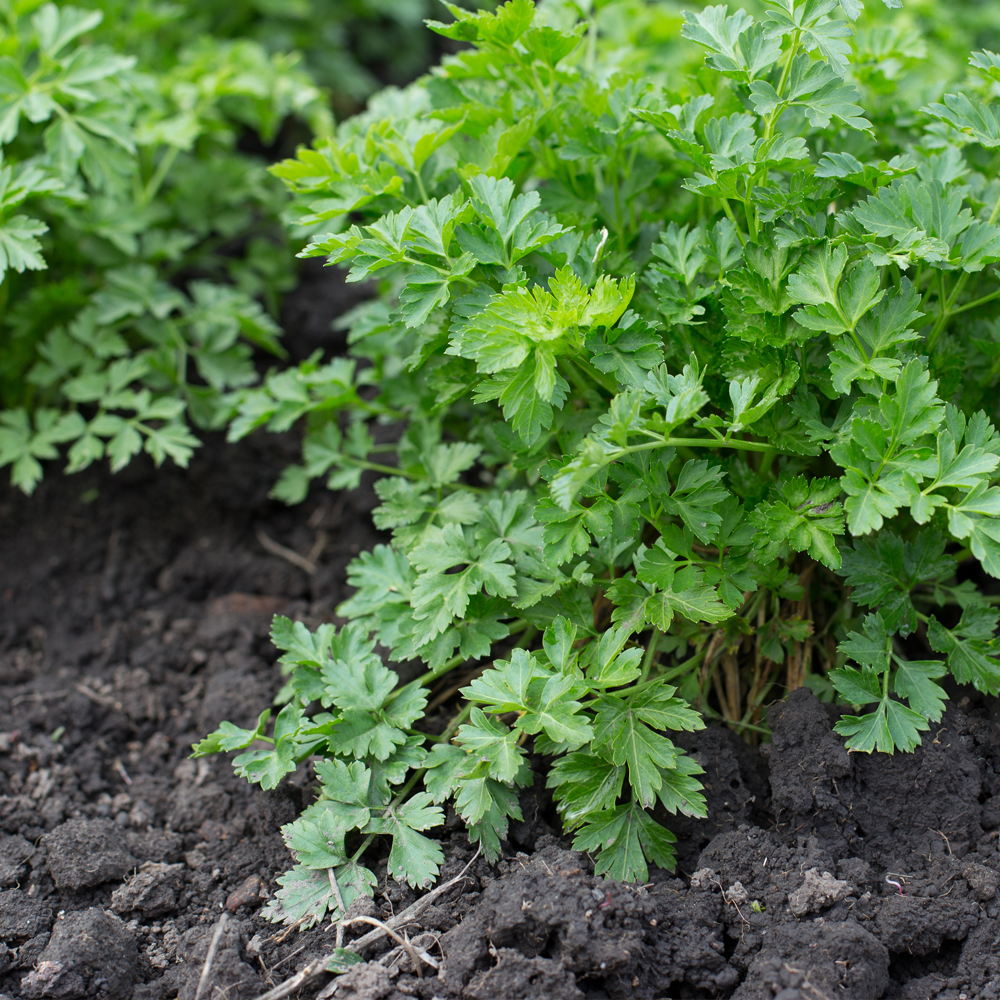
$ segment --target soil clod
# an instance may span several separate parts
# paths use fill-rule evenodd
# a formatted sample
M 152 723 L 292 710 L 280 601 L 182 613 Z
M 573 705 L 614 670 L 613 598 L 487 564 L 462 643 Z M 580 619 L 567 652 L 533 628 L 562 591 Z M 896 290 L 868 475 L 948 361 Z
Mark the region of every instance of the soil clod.
M 217 463 L 208 451 L 187 471 L 144 475 L 140 463 L 114 482 L 93 469 L 77 481 L 46 479 L 31 502 L 7 496 L 9 533 L 0 570 L 6 629 L 0 669 L 0 994 L 19 1000 L 93 997 L 178 1000 L 253 1000 L 313 966 L 289 997 L 367 1000 L 579 1000 L 583 998 L 766 1000 L 820 997 L 908 1000 L 1000 1000 L 1000 853 L 1000 761 L 989 704 L 949 712 L 912 755 L 848 755 L 833 728 L 835 713 L 803 688 L 769 711 L 774 743 L 756 750 L 723 729 L 684 734 L 678 739 L 706 770 L 707 819 L 662 817 L 678 836 L 679 872 L 651 871 L 645 886 L 623 885 L 594 875 L 590 858 L 570 848 L 542 780 L 523 793 L 524 822 L 513 825 L 497 864 L 486 864 L 454 821 L 433 832 L 446 853 L 440 883 L 462 876 L 432 899 L 387 879 L 384 855 L 369 859 L 380 878 L 374 899 L 357 900 L 347 916 L 390 923 L 420 959 L 366 923 L 347 926 L 342 940 L 367 960 L 334 978 L 320 961 L 335 949 L 336 932 L 327 925 L 301 932 L 267 922 L 263 911 L 290 859 L 279 831 L 312 801 L 312 776 L 305 765 L 276 790 L 251 789 L 223 759 L 189 761 L 190 745 L 223 718 L 249 726 L 281 686 L 267 629 L 275 611 L 315 623 L 332 620 L 352 547 L 375 542 L 362 500 L 346 501 L 311 575 L 260 548 L 257 529 L 297 552 L 309 552 L 314 537 L 302 514 L 271 503 L 261 470 L 281 464 L 281 456 L 260 459 L 252 438 Z M 109 534 L 120 531 L 113 601 L 102 592 Z M 80 520 L 78 491 L 98 485 L 109 502 Z M 31 577 L 31 564 L 61 556 L 60 573 Z

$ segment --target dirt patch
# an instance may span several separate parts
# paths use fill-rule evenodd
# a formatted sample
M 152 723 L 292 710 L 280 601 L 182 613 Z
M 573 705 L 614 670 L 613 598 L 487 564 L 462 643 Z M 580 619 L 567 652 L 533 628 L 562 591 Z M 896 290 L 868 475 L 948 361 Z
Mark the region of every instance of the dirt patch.
M 344 569 L 352 555 L 379 539 L 370 524 L 371 490 L 344 496 L 316 495 L 292 511 L 267 499 L 274 471 L 295 455 L 294 439 L 260 436 L 232 447 L 211 439 L 186 471 L 136 464 L 116 478 L 96 469 L 69 479 L 52 473 L 30 501 L 6 490 L 0 500 L 5 531 L 0 552 L 0 996 L 18 998 L 247 998 L 257 996 L 334 948 L 328 929 L 283 933 L 259 915 L 290 859 L 277 831 L 309 802 L 311 777 L 305 767 L 276 792 L 257 792 L 233 776 L 225 759 L 188 760 L 190 745 L 224 718 L 247 725 L 270 700 L 280 684 L 267 629 L 274 612 L 315 623 L 329 619 L 345 592 Z M 668 819 L 680 839 L 678 873 L 653 871 L 645 886 L 625 886 L 594 877 L 591 861 L 563 838 L 542 778 L 521 794 L 525 822 L 514 824 L 497 865 L 477 859 L 461 881 L 422 913 L 406 934 L 434 963 L 415 968 L 408 952 L 383 941 L 347 976 L 320 976 L 299 995 L 376 1000 L 671 998 L 1000 998 L 1000 882 L 998 772 L 991 705 L 953 706 L 913 755 L 848 755 L 832 730 L 833 714 L 802 690 L 770 710 L 774 742 L 758 751 L 718 728 L 677 738 L 706 769 L 707 820 Z M 385 856 L 366 859 L 379 877 L 379 892 L 356 911 L 385 920 L 414 902 L 415 893 L 387 878 Z M 438 835 L 447 856 L 441 880 L 458 876 L 474 854 L 452 814 Z M 338 306 L 326 300 L 298 305 L 311 348 L 324 345 L 322 329 Z M 310 558 L 314 574 L 276 555 L 267 539 Z

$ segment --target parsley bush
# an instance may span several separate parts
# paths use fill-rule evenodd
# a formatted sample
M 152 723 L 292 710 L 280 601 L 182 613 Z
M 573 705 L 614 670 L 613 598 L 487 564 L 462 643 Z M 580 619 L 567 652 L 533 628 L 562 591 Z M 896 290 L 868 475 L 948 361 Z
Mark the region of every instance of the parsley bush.
M 267 788 L 314 755 L 320 799 L 283 832 L 298 861 L 268 912 L 292 924 L 335 917 L 374 881 L 362 858 L 375 836 L 391 835 L 390 873 L 417 886 L 435 877 L 442 852 L 427 835 L 449 802 L 493 858 L 531 775 L 528 752 L 551 760 L 546 777 L 565 827 L 611 877 L 645 880 L 648 862 L 669 867 L 675 857 L 664 813 L 705 814 L 696 765 L 666 735 L 718 717 L 749 736 L 759 731 L 762 705 L 803 684 L 850 707 L 836 727 L 855 752 L 911 750 L 943 710 L 943 676 L 994 693 L 1000 686 L 995 605 L 972 580 L 1000 576 L 1000 439 L 992 423 L 1000 365 L 999 55 L 975 51 L 967 77 L 947 86 L 924 72 L 922 43 L 905 11 L 863 10 L 861 0 L 767 0 L 758 14 L 712 6 L 679 20 L 641 3 L 582 5 L 511 0 L 493 13 L 449 9 L 455 20 L 432 29 L 468 46 L 409 89 L 380 94 L 365 113 L 273 170 L 295 192 L 294 222 L 315 233 L 304 254 L 324 256 L 379 292 L 347 318 L 352 357 L 304 362 L 234 394 L 231 437 L 305 424 L 302 462 L 283 473 L 275 494 L 298 503 L 317 478 L 335 490 L 356 487 L 364 470 L 378 472 L 375 523 L 393 539 L 352 562 L 342 630 L 276 621 L 274 635 L 288 678 L 272 730 L 266 712 L 253 732 L 225 724 L 195 751 L 241 750 L 236 770 Z M 460 686 L 462 702 L 442 733 L 426 709 L 432 685 L 437 706 Z M 424 672 L 406 685 L 382 661 L 376 642 L 396 661 L 420 661 Z

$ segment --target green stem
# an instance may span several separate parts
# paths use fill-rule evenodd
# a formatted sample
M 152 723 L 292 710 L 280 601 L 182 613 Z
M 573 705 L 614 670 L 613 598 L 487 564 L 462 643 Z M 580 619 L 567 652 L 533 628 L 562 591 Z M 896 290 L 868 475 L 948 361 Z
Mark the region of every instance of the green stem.
M 951 317 L 962 310 L 953 308 L 955 303 L 970 278 L 970 272 L 963 272 L 959 277 L 950 295 L 942 303 L 941 311 L 933 329 L 927 340 L 928 354 L 933 350 L 946 323 Z M 1000 217 L 1000 194 L 998 194 L 987 224 L 992 227 Z M 942 274 L 941 280 L 943 296 L 944 279 Z
M 368 834 L 365 839 L 357 850 L 352 856 L 349 863 L 353 864 L 358 862 L 361 857 L 375 839 L 376 834 Z
M 146 205 L 155 197 L 173 164 L 179 152 L 179 147 L 172 146 L 161 158 L 149 181 L 142 191 L 141 204 Z
M 348 460 L 354 465 L 360 468 L 372 471 L 380 472 L 388 475 L 399 476 L 413 480 L 419 480 L 425 478 L 400 468 L 371 462 L 361 459 L 350 457 Z
M 425 204 L 430 200 L 421 175 L 421 169 L 414 169 L 413 174 L 415 179 L 422 199 Z
M 430 670 L 421 677 L 420 682 L 421 686 L 427 686 L 437 679 L 468 660 L 465 656 L 458 655 L 451 658 L 444 663 L 434 669 Z
M 382 473 L 388 475 L 404 477 L 412 481 L 419 481 L 424 479 L 425 477 L 400 468 L 372 462 L 350 456 L 345 456 L 345 462 L 363 469 Z M 461 483 L 452 485 L 456 489 L 461 489 L 484 495 L 489 492 L 488 488 Z
M 784 90 L 790 71 L 791 66 L 801 38 L 801 31 L 797 28 L 794 33 L 792 38 L 792 42 L 786 57 L 781 76 L 776 89 L 776 93 L 781 96 Z M 772 114 L 776 121 L 777 116 L 777 108 Z M 770 122 L 767 137 L 770 138 L 771 130 Z
M 951 315 L 953 316 L 975 308 L 999 297 L 1000 297 L 1000 288 L 997 291 L 951 310 Z
M 0 319 L 1 321 L 6 313 L 10 294 L 10 281 L 5 277 L 0 283 Z
M 746 239 L 735 217 L 728 199 L 724 197 L 720 198 L 723 210 L 726 215 L 733 224 L 737 236 L 742 246 L 746 246 Z
M 662 633 L 659 629 L 654 629 L 651 637 L 648 643 L 642 663 L 641 673 L 638 682 L 640 684 L 645 682 L 652 668 L 655 658 L 658 646 Z
M 719 713 L 707 706 L 702 710 L 702 714 L 711 719 L 722 723 L 726 725 L 732 725 L 742 729 L 748 729 L 768 736 L 772 732 L 769 728 L 742 721 L 736 722 L 727 718 Z
M 586 359 L 581 357 L 574 358 L 574 364 L 580 367 L 592 380 L 596 382 L 613 395 L 617 395 L 619 391 L 619 387 L 616 379 L 609 375 L 601 372 Z
M 769 476 L 771 466 L 778 453 L 777 450 L 772 447 L 763 452 L 759 467 L 757 471 L 759 477 L 763 478 Z
M 886 645 L 886 650 L 888 658 L 883 681 L 883 701 L 888 701 L 889 697 L 889 682 L 891 674 L 892 648 L 892 638 L 890 637 Z
M 384 813 L 389 814 L 409 793 L 416 786 L 426 773 L 427 768 L 422 768 L 415 771 L 398 791 Z M 451 737 L 471 713 L 472 704 L 467 704 L 451 721 L 440 738 L 441 741 L 445 741 Z M 375 839 L 376 834 L 369 834 L 350 859 L 351 863 L 356 863 Z
M 583 371 L 579 368 L 577 363 L 579 359 L 572 360 L 567 357 L 562 357 L 558 359 L 557 365 L 565 374 L 570 382 L 581 394 L 585 395 L 592 390 L 592 386 L 588 384 Z
M 729 448 L 739 451 L 766 453 L 771 450 L 776 454 L 790 454 L 775 448 L 769 443 L 738 440 L 722 440 L 710 438 L 681 438 L 669 437 L 664 439 L 663 446 L 684 447 Z
M 459 713 L 454 717 L 441 735 L 441 741 L 446 742 L 453 736 L 464 722 L 470 717 L 473 706 L 472 703 L 467 703 Z

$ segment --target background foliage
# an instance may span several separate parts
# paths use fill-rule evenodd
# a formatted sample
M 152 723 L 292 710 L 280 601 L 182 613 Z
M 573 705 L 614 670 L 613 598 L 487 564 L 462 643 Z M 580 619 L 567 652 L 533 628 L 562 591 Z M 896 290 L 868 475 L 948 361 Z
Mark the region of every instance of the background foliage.
M 105 0 L 77 5 L 18 0 L 3 6 L 0 33 L 0 142 L 3 157 L 0 243 L 0 465 L 10 465 L 14 483 L 30 492 L 42 473 L 41 461 L 65 454 L 69 472 L 106 457 L 117 470 L 143 449 L 155 459 L 186 463 L 199 431 L 225 425 L 224 392 L 256 381 L 254 350 L 282 357 L 276 315 L 280 298 L 294 283 L 293 248 L 279 219 L 287 200 L 280 183 L 267 174 L 265 159 L 246 150 L 267 148 L 284 132 L 324 135 L 332 128 L 331 104 L 353 110 L 377 84 L 371 70 L 389 69 L 391 79 L 408 79 L 427 61 L 427 33 L 414 30 L 424 12 L 423 2 L 385 4 L 331 0 L 295 3 L 152 3 L 145 0 Z

